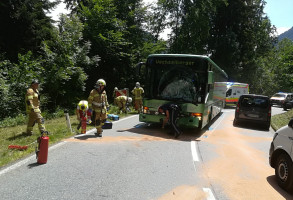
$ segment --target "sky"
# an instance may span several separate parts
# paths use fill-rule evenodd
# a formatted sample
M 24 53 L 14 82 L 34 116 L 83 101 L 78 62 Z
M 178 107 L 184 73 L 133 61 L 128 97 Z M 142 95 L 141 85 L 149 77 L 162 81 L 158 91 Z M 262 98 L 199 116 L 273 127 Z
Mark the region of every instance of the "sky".
M 277 33 L 280 34 L 288 30 L 292 27 L 293 27 L 293 0 L 264 0 L 267 2 L 264 9 L 264 13 L 266 13 L 270 20 L 273 26 L 274 24 L 277 29 Z M 54 20 L 58 20 L 59 17 L 58 17 L 60 13 L 68 13 L 68 10 L 65 9 L 65 6 L 62 2 L 50 15 Z M 153 2 L 156 0 L 145 0 L 143 1 L 147 3 Z M 166 33 L 162 35 L 166 35 L 168 33 Z
M 293 0 L 264 0 L 268 3 L 265 5 L 264 12 L 266 13 L 270 20 L 272 25 L 275 25 L 277 29 L 278 34 L 280 34 L 288 30 L 293 27 Z

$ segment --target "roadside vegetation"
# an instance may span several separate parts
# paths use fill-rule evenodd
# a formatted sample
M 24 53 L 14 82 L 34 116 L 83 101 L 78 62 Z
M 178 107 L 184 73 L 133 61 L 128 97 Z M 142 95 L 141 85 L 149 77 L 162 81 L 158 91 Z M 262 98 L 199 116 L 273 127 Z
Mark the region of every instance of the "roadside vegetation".
M 271 126 L 275 131 L 282 127 L 286 125 L 288 125 L 288 123 L 293 117 L 293 109 L 290 110 L 284 113 L 272 116 L 271 122 Z
M 34 127 L 34 133 L 31 137 L 26 135 L 26 124 L 27 120 L 26 116 L 20 116 L 15 118 L 8 118 L 1 123 L 0 130 L 0 168 L 13 162 L 26 157 L 33 154 L 37 145 L 37 139 L 40 135 L 37 124 Z M 77 134 L 77 127 L 79 123 L 72 111 L 70 117 L 70 121 L 72 132 L 70 130 L 67 126 L 66 119 L 64 112 L 60 110 L 58 113 L 54 113 L 54 115 L 46 115 L 46 112 L 44 112 L 46 129 L 50 132 L 49 139 L 49 145 L 55 144 L 63 140 L 63 139 L 71 137 Z M 28 146 L 27 150 L 12 149 L 8 149 L 9 145 Z M 131 106 L 131 111 L 126 114 L 118 114 L 119 116 L 120 119 L 133 114 L 137 113 Z M 117 114 L 119 109 L 116 106 L 112 106 L 108 113 L 113 114 Z M 87 125 L 87 130 L 93 129 L 95 127 L 92 125 Z
M 0 27 L 0 108 L 0 167 L 34 152 L 34 143 L 26 151 L 8 150 L 8 145 L 25 145 L 35 142 L 37 134 L 27 138 L 23 134 L 26 126 L 25 103 L 25 93 L 33 79 L 38 79 L 40 83 L 40 98 L 42 114 L 46 120 L 46 128 L 53 133 L 50 137 L 50 145 L 72 135 L 67 129 L 63 110 L 72 110 L 81 99 L 86 99 L 99 78 L 103 78 L 107 82 L 106 89 L 110 102 L 114 102 L 111 93 L 115 87 L 132 89 L 138 80 L 143 88 L 149 80 L 143 80 L 146 71 L 142 71 L 141 76 L 136 75 L 136 67 L 137 63 L 146 61 L 147 55 L 168 53 L 173 54 L 191 54 L 210 55 L 211 59 L 227 73 L 230 81 L 248 83 L 251 93 L 270 96 L 278 91 L 287 92 L 293 92 L 293 65 L 292 61 L 293 49 L 293 41 L 288 39 L 278 40 L 275 28 L 264 11 L 265 0 L 253 1 L 233 0 L 215 0 L 195 1 L 161 0 L 149 5 L 144 5 L 142 0 L 123 1 L 117 0 L 63 0 L 67 7 L 71 11 L 69 15 L 61 15 L 56 23 L 45 14 L 51 11 L 61 1 L 53 0 L 32 0 L 28 1 L 1 1 L 0 6 Z M 273 117 L 272 127 L 278 129 L 291 115 L 285 119 L 279 121 Z M 171 30 L 166 39 L 159 36 L 167 29 Z M 71 114 L 72 126 L 77 126 L 73 110 Z

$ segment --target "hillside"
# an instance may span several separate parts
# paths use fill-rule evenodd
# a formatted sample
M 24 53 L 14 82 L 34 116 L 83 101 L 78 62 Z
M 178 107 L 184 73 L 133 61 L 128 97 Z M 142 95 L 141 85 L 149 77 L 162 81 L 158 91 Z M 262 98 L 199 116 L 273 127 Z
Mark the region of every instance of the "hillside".
M 292 28 L 285 32 L 279 35 L 278 40 L 279 38 L 279 42 L 280 41 L 285 38 L 289 38 L 289 39 L 293 40 L 293 26 Z

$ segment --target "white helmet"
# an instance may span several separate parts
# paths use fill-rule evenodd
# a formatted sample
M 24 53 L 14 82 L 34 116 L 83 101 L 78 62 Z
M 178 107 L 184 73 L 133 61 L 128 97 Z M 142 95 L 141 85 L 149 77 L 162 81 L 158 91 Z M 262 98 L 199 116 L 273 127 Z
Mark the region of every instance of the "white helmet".
M 113 89 L 116 91 L 119 89 L 116 87 Z
M 127 100 L 127 102 L 131 103 L 132 102 L 132 98 L 130 97 L 128 97 Z
M 140 85 L 140 83 L 138 82 L 136 82 L 136 87 L 139 87 Z
M 106 83 L 104 79 L 100 79 L 96 82 L 96 86 L 97 86 L 101 85 L 106 86 Z

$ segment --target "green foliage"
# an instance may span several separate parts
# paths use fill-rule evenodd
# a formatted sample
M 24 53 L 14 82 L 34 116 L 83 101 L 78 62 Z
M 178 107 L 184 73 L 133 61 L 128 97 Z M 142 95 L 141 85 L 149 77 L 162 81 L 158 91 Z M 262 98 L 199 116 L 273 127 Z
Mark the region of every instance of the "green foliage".
M 0 119 L 10 116 L 15 116 L 25 110 L 25 99 L 24 95 L 33 78 L 37 78 L 42 82 L 41 76 L 43 69 L 41 65 L 41 60 L 33 58 L 32 52 L 29 51 L 27 54 L 23 55 L 19 54 L 18 56 L 19 62 L 18 64 L 11 63 L 10 61 L 5 60 L 0 63 L 0 81 L 2 82 L 0 91 L 1 99 L 0 105 L 2 106 L 3 110 L 0 115 Z
M 277 92 L 281 91 L 286 92 L 293 92 L 293 65 L 292 61 L 293 55 L 293 41 L 286 39 L 281 41 L 266 55 L 258 58 L 257 62 L 256 73 L 251 76 L 252 83 L 250 87 L 254 93 L 264 94 L 270 96 Z
M 62 15 L 60 19 L 59 30 L 55 30 L 55 41 L 44 41 L 42 48 L 43 58 L 43 64 L 45 71 L 43 75 L 44 79 L 44 93 L 47 99 L 43 99 L 46 106 L 50 110 L 54 110 L 59 106 L 66 108 L 70 108 L 76 104 L 83 95 L 85 88 L 85 80 L 88 78 L 83 68 L 87 68 L 90 65 L 97 65 L 98 58 L 90 59 L 87 55 L 90 48 L 90 42 L 82 42 L 82 34 L 83 26 L 75 14 L 69 18 L 64 15 Z
M 46 12 L 53 8 L 56 4 L 56 2 L 51 2 L 48 0 L 29 0 L 24 1 L 14 0 L 10 0 L 6 1 L 1 1 L 0 6 L 0 20 L 1 18 L 0 24 L 1 28 L 0 35 L 0 53 L 5 53 L 5 58 L 13 62 L 17 62 L 18 55 L 19 53 L 24 54 L 29 51 L 31 51 L 37 54 L 41 44 L 42 40 L 47 39 L 51 39 L 51 32 L 52 26 L 50 18 L 46 16 Z
M 286 38 L 279 42 L 277 47 L 276 48 L 276 52 L 277 64 L 278 65 L 274 66 L 273 71 L 275 75 L 275 81 L 277 82 L 280 91 L 289 92 L 293 92 L 293 41 L 289 39 Z
M 22 114 L 18 114 L 17 116 L 13 118 L 11 117 L 4 118 L 4 120 L 0 121 L 0 128 L 7 127 L 11 127 L 19 125 L 23 125 L 23 124 L 27 123 L 27 118 L 26 116 Z

